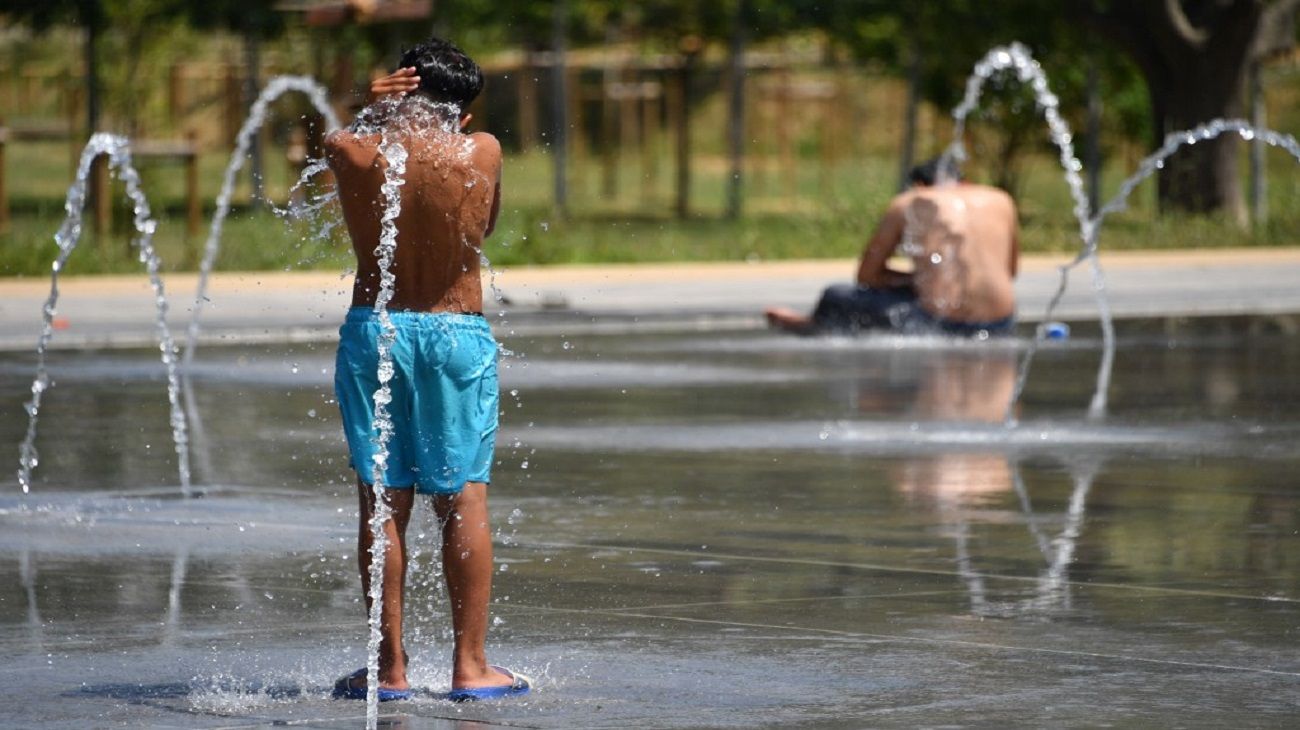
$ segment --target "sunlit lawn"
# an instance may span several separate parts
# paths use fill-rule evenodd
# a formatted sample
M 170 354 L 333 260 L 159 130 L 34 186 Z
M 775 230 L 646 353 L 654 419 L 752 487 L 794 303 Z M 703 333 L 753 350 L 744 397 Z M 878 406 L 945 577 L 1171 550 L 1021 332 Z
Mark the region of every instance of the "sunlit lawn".
M 570 165 L 568 214 L 559 216 L 552 207 L 552 160 L 541 152 L 507 158 L 504 176 L 504 204 L 500 224 L 486 251 L 496 264 L 729 260 L 856 256 L 897 183 L 897 161 L 884 155 L 847 159 L 825 167 L 817 157 L 805 158 L 788 169 L 772 158 L 760 169 L 752 159 L 744 177 L 744 213 L 738 221 L 725 219 L 727 163 L 717 154 L 693 158 L 690 217 L 679 220 L 675 213 L 675 168 L 667 147 L 648 158 L 636 151 L 617 160 L 614 190 L 607 195 L 602 160 L 587 155 Z M 1109 219 L 1100 240 L 1105 250 L 1300 244 L 1300 166 L 1281 153 L 1270 153 L 1270 222 L 1251 232 L 1222 220 L 1155 215 L 1153 181 L 1140 187 L 1128 211 Z M 56 252 L 52 237 L 63 217 L 63 196 L 71 180 L 71 151 L 66 143 L 10 143 L 6 162 L 13 219 L 8 233 L 0 237 L 0 275 L 45 274 Z M 219 269 L 344 268 L 349 258 L 343 237 L 315 241 L 309 228 L 289 226 L 265 211 L 250 211 L 246 170 L 235 199 L 240 203 L 226 225 Z M 1023 247 L 1028 251 L 1069 251 L 1079 246 L 1070 196 L 1055 160 L 1046 153 L 1026 161 L 1020 199 Z M 167 270 L 194 269 L 206 230 L 187 238 L 184 223 L 184 178 L 181 166 L 150 162 L 143 166 L 144 187 L 161 223 L 155 242 Z M 71 273 L 138 271 L 140 266 L 129 248 L 126 207 L 119 200 L 112 233 L 95 242 L 88 232 L 68 268 Z M 229 157 L 223 151 L 201 156 L 200 192 L 209 216 Z M 267 149 L 266 180 L 271 199 L 281 202 L 294 174 L 279 149 Z M 1103 197 L 1113 195 L 1126 171 L 1118 162 L 1105 169 Z

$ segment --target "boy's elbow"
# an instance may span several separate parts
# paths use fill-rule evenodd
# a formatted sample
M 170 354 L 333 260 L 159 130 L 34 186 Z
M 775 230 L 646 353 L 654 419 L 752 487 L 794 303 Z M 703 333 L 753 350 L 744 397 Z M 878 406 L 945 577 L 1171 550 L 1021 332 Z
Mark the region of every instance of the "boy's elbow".
M 339 129 L 329 133 L 322 141 L 322 148 L 326 161 L 332 163 L 341 158 L 346 152 L 349 145 L 355 141 L 356 138 L 343 129 Z
M 856 283 L 862 286 L 874 287 L 880 286 L 884 273 L 881 267 L 874 266 L 869 262 L 865 261 L 859 266 L 856 277 Z

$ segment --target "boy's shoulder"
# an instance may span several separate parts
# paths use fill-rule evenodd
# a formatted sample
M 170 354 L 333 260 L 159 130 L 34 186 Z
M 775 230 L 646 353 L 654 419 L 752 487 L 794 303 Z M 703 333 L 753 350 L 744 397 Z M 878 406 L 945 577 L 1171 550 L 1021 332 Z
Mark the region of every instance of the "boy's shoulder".
M 378 134 L 359 134 L 346 130 L 337 130 L 326 136 L 323 146 L 327 162 L 334 168 L 352 165 L 368 167 L 374 163 L 381 141 Z M 503 153 L 500 143 L 495 136 L 486 132 L 476 132 L 459 138 L 469 143 L 469 156 L 475 167 L 494 172 L 499 169 Z M 439 157 L 453 154 L 452 150 L 463 142 L 449 146 L 447 138 L 439 140 L 427 139 L 414 144 L 423 151 L 417 155 Z M 456 151 L 455 155 L 464 154 Z
M 475 154 L 482 157 L 499 159 L 502 155 L 502 149 L 499 140 L 493 135 L 487 132 L 472 132 L 468 137 L 473 146 Z
M 467 135 L 471 148 L 470 156 L 474 167 L 482 173 L 499 178 L 503 155 L 500 143 L 495 136 L 486 132 L 475 132 Z
M 361 135 L 345 129 L 339 129 L 328 134 L 323 141 L 324 150 L 327 161 L 333 164 L 337 164 L 348 161 L 358 161 L 362 157 L 370 158 L 377 154 L 379 143 L 378 135 Z

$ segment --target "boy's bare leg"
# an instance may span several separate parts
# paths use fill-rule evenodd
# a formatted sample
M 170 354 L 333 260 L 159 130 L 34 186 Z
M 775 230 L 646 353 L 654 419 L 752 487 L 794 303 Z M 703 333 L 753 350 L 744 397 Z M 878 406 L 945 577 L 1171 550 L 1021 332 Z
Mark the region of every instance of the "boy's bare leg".
M 391 509 L 391 518 L 383 525 L 387 540 L 382 581 L 383 585 L 381 616 L 381 640 L 379 652 L 379 680 L 382 687 L 393 689 L 409 689 L 406 674 L 406 654 L 402 641 L 402 616 L 407 556 L 405 536 L 414 500 L 414 489 L 382 489 L 382 496 Z M 369 522 L 374 508 L 373 490 L 370 486 L 358 481 L 359 502 L 358 560 L 368 616 L 372 604 L 370 592 L 370 550 L 372 539 Z M 364 680 L 353 682 L 357 686 L 364 686 Z
M 813 320 L 808 316 L 787 308 L 779 307 L 770 307 L 765 310 L 765 316 L 770 327 L 800 334 L 810 334 L 814 328 Z
M 485 653 L 485 644 L 493 567 L 492 546 L 486 496 L 487 484 L 470 481 L 458 495 L 434 497 L 435 511 L 442 524 L 442 544 L 443 562 L 452 614 L 454 637 L 452 686 L 456 689 L 509 685 L 512 678 L 489 668 Z

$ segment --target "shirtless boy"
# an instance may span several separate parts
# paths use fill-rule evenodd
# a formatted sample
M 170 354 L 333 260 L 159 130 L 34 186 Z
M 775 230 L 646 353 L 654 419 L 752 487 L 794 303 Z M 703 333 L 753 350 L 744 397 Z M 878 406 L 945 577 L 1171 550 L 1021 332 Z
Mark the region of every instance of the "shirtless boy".
M 378 696 L 382 701 L 411 698 L 402 632 L 407 526 L 417 492 L 429 496 L 441 524 L 442 556 L 455 632 L 451 700 L 491 699 L 528 692 L 529 678 L 488 664 L 484 648 L 493 565 L 486 495 L 493 458 L 498 415 L 497 347 L 483 313 L 478 250 L 493 229 L 500 206 L 501 149 L 496 139 L 487 133 L 461 134 L 469 116 L 462 114 L 484 85 L 481 70 L 458 48 L 440 39 L 432 39 L 403 54 L 398 70 L 372 83 L 371 100 L 386 100 L 379 122 L 399 135 L 408 152 L 393 264 L 394 292 L 387 306 L 394 327 L 391 417 L 394 425 L 381 497 L 391 507 L 383 574 Z M 380 240 L 385 161 L 379 153 L 380 134 L 341 130 L 325 140 L 328 162 L 337 179 L 341 205 L 358 263 L 351 308 L 340 331 L 335 383 L 353 468 L 357 471 L 360 509 L 358 553 L 362 586 L 369 609 L 370 517 L 376 506 L 370 482 L 375 474 L 374 394 L 380 387 L 377 371 L 380 322 L 374 310 L 381 277 L 375 250 Z M 338 680 L 335 698 L 365 699 L 367 672 L 363 669 Z
M 766 313 L 770 326 L 802 334 L 880 329 L 911 333 L 937 333 L 982 337 L 1014 333 L 1015 305 L 1013 282 L 1018 266 L 1018 230 L 1016 206 L 1010 196 L 998 188 L 961 182 L 935 185 L 940 161 L 934 160 L 911 171 L 912 188 L 894 198 L 861 257 L 855 284 L 828 286 L 810 316 L 783 308 L 769 308 Z M 899 250 L 914 263 L 910 273 L 889 267 L 889 258 Z

